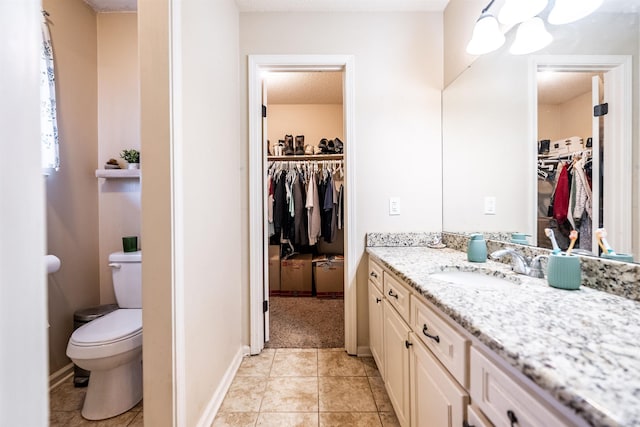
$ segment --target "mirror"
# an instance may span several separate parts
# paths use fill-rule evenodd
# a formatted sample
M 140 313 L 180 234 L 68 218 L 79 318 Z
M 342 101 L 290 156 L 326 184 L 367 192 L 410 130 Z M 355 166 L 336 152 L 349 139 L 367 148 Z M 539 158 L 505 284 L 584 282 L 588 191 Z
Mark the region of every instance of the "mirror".
M 538 142 L 536 77 L 538 68 L 554 62 L 554 58 L 593 58 L 604 55 L 623 56 L 632 60 L 632 94 L 629 99 L 630 111 L 626 112 L 627 124 L 632 134 L 629 138 L 630 166 L 634 172 L 624 175 L 609 167 L 612 183 L 629 182 L 629 209 L 619 214 L 627 216 L 632 225 L 623 231 L 629 238 L 629 252 L 633 251 L 637 260 L 640 247 L 640 212 L 638 208 L 640 189 L 637 172 L 640 167 L 639 152 L 630 148 L 638 146 L 638 59 L 640 48 L 639 8 L 635 1 L 612 0 L 606 3 L 594 14 L 578 22 L 561 26 L 546 26 L 555 39 L 548 47 L 531 55 L 517 56 L 508 54 L 508 48 L 513 41 L 515 31 L 508 32 L 506 44 L 495 52 L 479 57 L 443 91 L 443 230 L 453 232 L 523 232 L 529 236 L 530 243 L 537 244 L 537 170 Z M 615 247 L 616 241 L 610 236 L 609 242 Z

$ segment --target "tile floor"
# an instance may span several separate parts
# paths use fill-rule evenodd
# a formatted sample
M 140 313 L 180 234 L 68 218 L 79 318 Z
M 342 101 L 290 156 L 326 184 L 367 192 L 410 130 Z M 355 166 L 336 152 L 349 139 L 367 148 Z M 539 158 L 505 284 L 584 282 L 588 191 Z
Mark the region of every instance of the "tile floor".
M 82 406 L 87 388 L 76 388 L 73 384 L 73 378 L 71 377 L 59 386 L 53 389 L 50 393 L 50 427 L 143 427 L 143 407 L 141 402 L 129 411 L 116 417 L 111 418 L 106 420 L 96 421 L 85 420 L 81 415 Z
M 245 357 L 220 408 L 212 427 L 239 426 L 275 426 L 280 427 L 295 426 L 308 427 L 343 426 L 390 427 L 399 425 L 374 361 L 369 357 L 360 358 L 349 356 L 341 349 L 266 349 L 259 355 Z M 72 378 L 50 392 L 50 427 L 80 426 L 111 427 L 143 427 L 142 402 L 131 410 L 119 416 L 104 421 L 89 421 L 82 418 L 80 412 L 87 388 L 74 388 Z
M 350 357 L 341 349 L 265 349 L 260 355 L 247 357 L 243 361 L 223 402 L 212 427 L 235 426 L 320 426 L 399 426 L 373 358 Z

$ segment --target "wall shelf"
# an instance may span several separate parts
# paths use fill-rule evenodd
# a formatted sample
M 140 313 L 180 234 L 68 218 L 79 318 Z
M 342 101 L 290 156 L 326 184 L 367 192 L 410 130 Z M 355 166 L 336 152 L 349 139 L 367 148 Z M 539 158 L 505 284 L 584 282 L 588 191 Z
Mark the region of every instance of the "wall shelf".
M 291 162 L 306 160 L 320 160 L 318 161 L 327 160 L 343 160 L 344 156 L 343 154 L 320 154 L 316 155 L 300 155 L 278 156 L 267 156 L 268 161 L 293 161 Z
M 115 179 L 139 179 L 141 176 L 141 169 L 98 169 L 94 172 L 97 178 Z

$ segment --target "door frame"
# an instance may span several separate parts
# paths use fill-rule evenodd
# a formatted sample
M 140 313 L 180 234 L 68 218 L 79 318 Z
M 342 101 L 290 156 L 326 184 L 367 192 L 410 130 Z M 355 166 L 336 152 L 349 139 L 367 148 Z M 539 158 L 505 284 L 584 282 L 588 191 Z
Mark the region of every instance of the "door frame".
M 633 117 L 632 60 L 631 55 L 535 55 L 529 59 L 529 97 L 530 101 L 529 138 L 532 143 L 529 152 L 530 181 L 529 190 L 529 199 L 532 203 L 530 211 L 532 215 L 530 225 L 534 242 L 537 246 L 537 173 L 535 169 L 537 154 L 538 122 L 537 72 L 541 70 L 566 71 L 581 71 L 606 72 L 616 69 L 620 70 L 619 76 L 613 84 L 613 99 L 616 104 L 610 107 L 621 112 L 609 124 L 606 137 L 622 142 L 607 154 L 607 167 L 620 171 L 612 178 L 606 178 L 611 181 L 610 185 L 605 183 L 612 193 L 611 199 L 619 209 L 607 215 L 616 225 L 615 230 L 625 230 L 626 234 L 607 229 L 608 233 L 621 251 L 629 252 L 633 250 L 631 241 L 632 219 L 632 180 L 627 178 L 632 176 Z
M 357 354 L 357 311 L 355 223 L 355 172 L 354 95 L 355 91 L 354 74 L 354 57 L 350 55 L 249 55 L 248 59 L 249 163 L 249 242 L 250 348 L 251 354 L 258 354 L 264 347 L 264 316 L 263 312 L 264 286 L 267 276 L 268 261 L 264 243 L 265 234 L 264 215 L 266 208 L 264 201 L 264 183 L 266 167 L 265 145 L 262 141 L 262 82 L 264 73 L 270 71 L 343 71 L 343 106 L 345 143 L 344 150 L 345 172 L 345 258 L 344 278 L 345 348 L 348 354 Z

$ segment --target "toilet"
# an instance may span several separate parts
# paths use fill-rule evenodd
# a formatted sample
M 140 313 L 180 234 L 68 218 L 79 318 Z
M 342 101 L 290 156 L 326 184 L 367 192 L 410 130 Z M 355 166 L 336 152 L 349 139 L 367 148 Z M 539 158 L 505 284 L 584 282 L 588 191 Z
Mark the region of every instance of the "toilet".
M 141 271 L 141 251 L 112 253 L 109 257 L 109 265 L 112 269 L 113 285 L 119 309 L 84 325 L 74 331 L 67 346 L 66 354 L 76 365 L 90 372 L 90 379 L 81 413 L 84 418 L 91 420 L 99 420 L 113 417 L 127 411 L 136 405 L 142 398 L 142 294 Z

